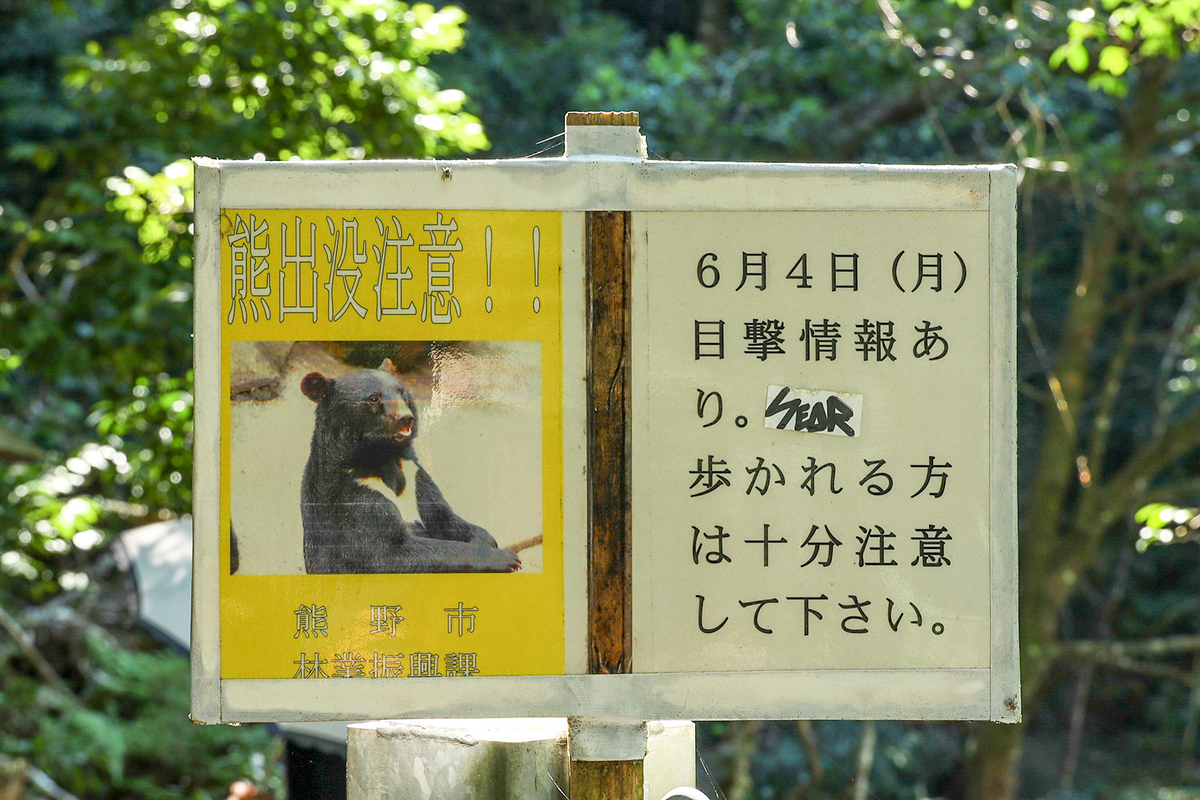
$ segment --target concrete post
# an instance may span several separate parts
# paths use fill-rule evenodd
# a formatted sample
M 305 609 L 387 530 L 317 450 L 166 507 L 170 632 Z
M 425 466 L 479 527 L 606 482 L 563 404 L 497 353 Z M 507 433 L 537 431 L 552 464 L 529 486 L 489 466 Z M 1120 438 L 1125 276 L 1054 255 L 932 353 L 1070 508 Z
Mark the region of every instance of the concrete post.
M 563 800 L 561 791 L 573 796 L 568 787 L 567 721 L 563 719 L 508 719 L 500 720 L 396 720 L 355 724 L 348 727 L 347 796 L 352 800 Z M 644 796 L 656 800 L 675 787 L 695 785 L 695 748 L 694 723 L 685 720 L 648 723 L 648 745 L 644 770 Z

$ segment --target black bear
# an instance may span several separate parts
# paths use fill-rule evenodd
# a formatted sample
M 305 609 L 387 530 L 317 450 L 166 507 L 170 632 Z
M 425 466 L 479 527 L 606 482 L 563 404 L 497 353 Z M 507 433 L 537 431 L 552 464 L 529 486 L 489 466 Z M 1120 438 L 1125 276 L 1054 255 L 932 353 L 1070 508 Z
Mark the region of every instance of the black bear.
M 315 427 L 301 491 L 305 567 L 308 573 L 513 572 L 521 563 L 514 553 L 499 549 L 489 532 L 456 516 L 429 474 L 417 462 L 413 442 L 417 434 L 417 413 L 411 396 L 402 385 L 389 358 L 377 369 L 361 369 L 332 380 L 315 371 L 302 378 L 301 391 L 317 404 Z

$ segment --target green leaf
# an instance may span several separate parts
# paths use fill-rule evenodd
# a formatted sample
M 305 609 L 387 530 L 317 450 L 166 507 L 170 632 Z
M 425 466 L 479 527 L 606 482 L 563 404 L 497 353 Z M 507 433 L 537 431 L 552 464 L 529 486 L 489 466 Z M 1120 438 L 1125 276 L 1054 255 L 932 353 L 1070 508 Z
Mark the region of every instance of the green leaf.
M 1119 76 L 1125 73 L 1129 66 L 1129 53 L 1125 48 L 1118 45 L 1110 45 L 1102 49 L 1097 64 L 1099 69 L 1109 73 L 1114 76 Z
M 1077 41 L 1064 46 L 1069 48 L 1066 58 L 1069 67 L 1075 72 L 1081 74 L 1087 69 L 1089 62 L 1089 55 L 1085 46 Z
M 1160 514 L 1163 510 L 1173 508 L 1169 504 L 1163 503 L 1152 503 L 1141 507 L 1136 512 L 1134 516 L 1135 521 L 1149 527 L 1155 528 L 1160 527 L 1164 524 L 1161 519 Z
M 1114 97 L 1123 97 L 1127 95 L 1128 91 L 1128 87 L 1124 80 L 1106 72 L 1098 71 L 1089 77 L 1088 82 L 1088 88 L 1094 90 L 1099 90 Z

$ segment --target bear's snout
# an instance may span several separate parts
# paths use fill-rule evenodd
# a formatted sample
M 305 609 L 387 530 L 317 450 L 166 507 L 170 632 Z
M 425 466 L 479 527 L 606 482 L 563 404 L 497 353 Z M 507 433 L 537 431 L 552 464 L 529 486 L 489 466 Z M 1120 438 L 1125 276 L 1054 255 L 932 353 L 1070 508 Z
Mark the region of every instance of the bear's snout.
M 402 439 L 411 437 L 415 420 L 415 416 L 406 404 L 402 404 L 396 409 L 387 415 L 387 420 L 389 425 L 395 433 L 397 437 Z

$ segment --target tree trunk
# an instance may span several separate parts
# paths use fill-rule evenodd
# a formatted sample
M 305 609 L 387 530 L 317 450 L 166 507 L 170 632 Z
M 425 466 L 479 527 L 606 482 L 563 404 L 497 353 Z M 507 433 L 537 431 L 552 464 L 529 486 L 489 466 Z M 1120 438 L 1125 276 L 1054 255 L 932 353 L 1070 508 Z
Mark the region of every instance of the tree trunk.
M 733 749 L 733 761 L 730 772 L 730 786 L 728 794 L 729 800 L 749 800 L 753 796 L 754 785 L 752 773 L 752 763 L 762 725 L 761 721 L 744 720 L 731 722 L 730 738 Z
M 697 40 L 704 45 L 710 54 L 717 54 L 723 51 L 728 45 L 730 14 L 730 8 L 728 0 L 700 0 L 699 7 L 699 18 L 697 28 Z
M 1161 93 L 1171 66 L 1164 58 L 1146 61 L 1123 114 L 1121 163 L 1113 175 L 1109 191 L 1086 228 L 1074 291 L 1067 308 L 1053 373 L 1047 377 L 1054 402 L 1046 407 L 1039 451 L 1026 502 L 1020 510 L 1020 629 L 1023 708 L 1032 709 L 1050 666 L 1063 608 L 1070 599 L 1080 575 L 1096 563 L 1101 536 L 1115 519 L 1110 513 L 1114 498 L 1104 492 L 1122 488 L 1103 484 L 1104 477 L 1089 470 L 1083 447 L 1094 437 L 1108 435 L 1099 424 L 1086 431 L 1084 409 L 1092 395 L 1091 375 L 1099 335 L 1108 321 L 1111 290 L 1141 171 L 1156 139 Z M 1011 800 L 1017 795 L 1023 726 L 983 725 L 975 729 L 968 765 L 968 800 Z M 1155 478 L 1155 468 L 1147 464 L 1146 482 Z M 1092 449 L 1103 455 L 1105 439 Z
M 973 726 L 969 747 L 971 752 L 968 758 L 968 787 L 967 796 L 976 800 L 1007 800 L 1016 796 L 1018 773 L 1017 769 L 1020 759 L 1022 746 L 1023 726 L 987 723 Z

